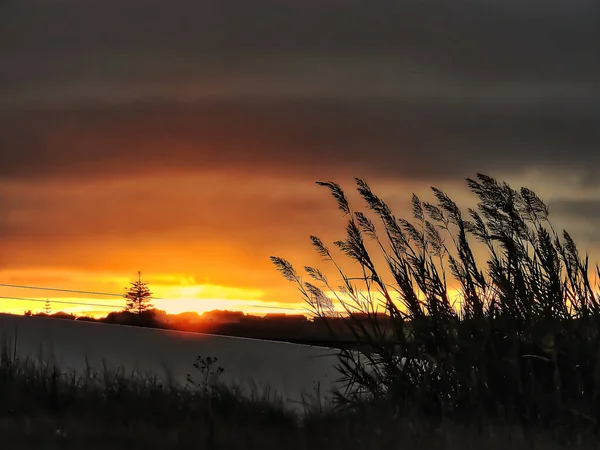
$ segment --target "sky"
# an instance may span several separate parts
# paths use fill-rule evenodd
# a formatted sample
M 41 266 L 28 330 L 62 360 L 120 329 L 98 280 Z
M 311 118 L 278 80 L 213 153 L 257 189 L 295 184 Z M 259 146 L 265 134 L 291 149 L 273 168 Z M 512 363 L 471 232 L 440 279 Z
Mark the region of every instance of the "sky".
M 397 216 L 407 216 L 411 193 L 430 199 L 430 185 L 452 193 L 459 203 L 471 201 L 463 180 L 480 172 L 535 190 L 548 204 L 555 222 L 570 231 L 596 262 L 600 251 L 600 151 L 600 4 L 595 0 L 325 0 L 302 2 L 274 0 L 119 0 L 0 0 L 0 284 L 50 287 L 120 294 L 139 270 L 158 298 L 155 305 L 170 312 L 241 309 L 250 313 L 288 307 L 292 313 L 303 307 L 297 291 L 274 270 L 269 255 L 283 256 L 297 265 L 321 265 L 307 238 L 314 233 L 329 242 L 342 237 L 345 224 L 328 193 L 313 182 L 333 179 L 351 192 L 354 177 L 364 178 L 394 209 Z M 62 300 L 122 306 L 119 298 L 0 287 L 0 296 L 54 300 L 53 309 L 98 314 L 111 308 L 58 304 Z M 0 311 L 42 310 L 44 303 L 0 298 Z

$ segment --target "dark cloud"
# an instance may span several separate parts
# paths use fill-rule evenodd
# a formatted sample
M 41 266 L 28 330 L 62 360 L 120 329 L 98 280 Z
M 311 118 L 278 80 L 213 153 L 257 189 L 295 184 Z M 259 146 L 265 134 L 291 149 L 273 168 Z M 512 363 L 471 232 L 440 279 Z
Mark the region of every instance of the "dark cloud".
M 551 172 L 569 171 L 579 173 L 584 183 L 594 184 L 593 168 L 598 164 L 600 105 L 600 3 L 590 0 L 494 0 L 480 1 L 412 0 L 400 2 L 359 0 L 299 2 L 229 0 L 164 2 L 159 0 L 89 1 L 84 4 L 75 0 L 14 0 L 1 3 L 0 26 L 0 177 L 82 179 L 161 171 L 220 171 L 308 175 L 313 178 L 348 175 L 432 179 L 464 177 L 478 171 L 500 175 L 535 168 Z
M 165 2 L 158 0 L 89 1 L 63 0 L 3 1 L 0 25 L 0 177 L 59 177 L 119 176 L 125 172 L 164 170 L 216 170 L 326 174 L 427 178 L 466 176 L 476 171 L 499 172 L 534 167 L 579 171 L 590 184 L 594 177 L 585 175 L 598 160 L 600 105 L 600 6 L 596 0 L 495 0 L 479 1 L 413 0 L 405 1 L 329 0 L 309 2 L 225 0 Z
M 270 174 L 317 177 L 354 176 L 431 180 L 469 176 L 479 171 L 492 174 L 515 173 L 529 169 L 576 172 L 592 178 L 594 168 L 600 163 L 598 148 L 600 141 L 600 105 L 591 101 L 506 104 L 462 104 L 458 102 L 346 101 L 337 99 L 269 102 L 218 101 L 187 104 L 153 104 L 0 114 L 0 176 L 12 179 L 54 177 L 65 179 L 109 178 L 153 172 L 208 172 Z
M 552 214 L 557 214 L 571 217 L 581 222 L 588 223 L 596 223 L 600 218 L 600 199 L 571 199 L 567 200 L 564 200 L 549 202 L 548 206 Z
M 366 96 L 374 94 L 389 96 L 411 96 L 462 95 L 462 91 L 482 87 L 492 91 L 506 85 L 511 89 L 530 89 L 546 84 L 550 92 L 598 90 L 600 70 L 600 6 L 596 0 L 511 0 L 463 1 L 429 0 L 410 1 L 331 0 L 300 2 L 225 0 L 164 2 L 157 0 L 124 0 L 119 2 L 62 0 L 32 0 L 24 2 L 14 0 L 5 3 L 0 19 L 0 51 L 3 68 L 0 72 L 0 90 L 4 104 L 71 101 L 92 98 L 156 95 L 315 95 Z
M 595 182 L 589 171 L 598 161 L 600 102 L 600 3 L 590 0 L 494 0 L 480 1 L 412 0 L 400 2 L 359 0 L 300 2 L 225 0 L 165 2 L 157 0 L 91 1 L 84 3 L 74 0 L 4 1 L 0 18 L 0 177 L 59 177 L 119 176 L 125 172 L 163 170 L 216 170 L 326 174 L 424 178 L 461 177 L 479 171 L 498 173 L 534 167 L 578 171 L 587 183 Z

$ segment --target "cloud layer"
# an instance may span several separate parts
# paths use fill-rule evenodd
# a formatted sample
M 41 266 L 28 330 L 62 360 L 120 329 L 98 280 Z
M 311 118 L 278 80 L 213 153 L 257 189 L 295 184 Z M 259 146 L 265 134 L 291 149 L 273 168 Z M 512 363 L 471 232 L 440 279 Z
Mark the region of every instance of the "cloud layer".
M 595 197 L 600 194 L 596 169 L 600 163 L 600 4 L 594 0 L 457 0 L 283 2 L 274 0 L 145 1 L 0 0 L 0 237 L 2 270 L 113 270 L 126 274 L 140 267 L 157 274 L 181 273 L 229 286 L 284 289 L 268 260 L 269 253 L 295 258 L 302 263 L 315 263 L 305 239 L 312 232 L 327 238 L 339 237 L 342 225 L 327 195 L 312 185 L 317 178 L 348 182 L 354 176 L 364 177 L 402 207 L 413 190 L 422 193 L 427 184 L 452 189 L 466 177 L 482 172 L 536 188 L 541 197 L 549 196 L 551 209 L 591 245 L 597 245 Z M 272 300 L 284 290 L 267 293 Z
M 581 172 L 584 179 L 592 179 L 586 171 L 598 161 L 600 106 L 600 6 L 592 0 L 514 1 L 499 0 L 446 2 L 442 0 L 395 2 L 346 1 L 294 2 L 229 0 L 181 1 L 176 6 L 156 0 L 128 0 L 121 2 L 58 0 L 3 1 L 0 17 L 0 53 L 3 57 L 0 85 L 0 177 L 116 173 L 143 167 L 149 170 L 241 170 L 315 173 L 346 169 L 353 174 L 420 178 L 461 177 L 474 171 L 511 171 L 530 166 Z
M 126 0 L 118 3 L 93 0 L 84 4 L 75 0 L 4 0 L 0 17 L 0 49 L 6 69 L 2 71 L 3 101 L 8 104 L 86 100 L 116 101 L 144 95 L 173 97 L 198 96 L 270 96 L 301 95 L 365 97 L 376 95 L 403 97 L 458 97 L 469 91 L 480 91 L 485 96 L 509 96 L 540 89 L 550 95 L 598 95 L 600 29 L 598 21 L 600 7 L 594 0 L 514 1 L 500 0 L 448 2 L 437 0 L 374 3 L 366 0 L 305 2 L 253 1 L 237 0 L 181 1 L 174 5 L 156 0 Z

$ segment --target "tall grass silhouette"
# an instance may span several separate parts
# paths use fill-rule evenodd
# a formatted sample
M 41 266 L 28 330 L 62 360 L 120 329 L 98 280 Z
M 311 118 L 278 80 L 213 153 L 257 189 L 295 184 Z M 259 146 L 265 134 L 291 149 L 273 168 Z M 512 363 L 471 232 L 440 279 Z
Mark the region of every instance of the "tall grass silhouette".
M 530 188 L 515 189 L 489 176 L 479 174 L 466 182 L 479 203 L 465 212 L 443 191 L 432 187 L 435 202 L 425 202 L 412 194 L 412 220 L 395 217 L 387 204 L 362 179 L 356 179 L 357 190 L 366 204 L 367 212 L 353 210 L 342 188 L 334 182 L 317 182 L 330 191 L 347 220 L 345 239 L 334 242 L 336 253 L 315 236 L 310 237 L 314 249 L 332 268 L 340 287 L 322 269 L 305 266 L 306 277 L 302 277 L 286 259 L 272 256 L 271 260 L 286 279 L 296 283 L 314 317 L 330 324 L 331 333 L 338 335 L 333 324 L 342 321 L 355 338 L 361 350 L 340 349 L 338 369 L 347 389 L 336 396 L 340 405 L 355 406 L 367 402 L 384 406 L 399 416 L 444 419 L 483 426 L 498 420 L 530 427 L 550 427 L 558 433 L 596 429 L 600 405 L 599 325 L 598 266 L 590 270 L 588 255 L 583 258 L 568 231 L 557 232 L 550 221 L 548 207 Z M 351 260 L 357 277 L 343 267 L 338 254 Z M 461 292 L 457 303 L 451 297 L 452 287 Z M 487 254 L 485 260 L 474 257 L 478 253 Z

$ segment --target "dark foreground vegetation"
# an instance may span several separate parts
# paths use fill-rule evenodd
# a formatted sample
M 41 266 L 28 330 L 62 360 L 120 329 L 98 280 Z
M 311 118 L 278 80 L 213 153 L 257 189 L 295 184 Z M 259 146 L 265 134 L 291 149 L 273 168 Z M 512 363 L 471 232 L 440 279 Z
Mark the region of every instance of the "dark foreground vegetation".
M 196 362 L 189 387 L 173 386 L 148 377 L 90 371 L 81 377 L 60 374 L 56 368 L 18 360 L 6 345 L 0 364 L 0 432 L 14 448 L 82 448 L 190 448 L 223 449 L 357 449 L 574 448 L 597 448 L 600 412 L 600 307 L 597 266 L 593 271 L 567 232 L 557 233 L 548 220 L 548 207 L 529 189 L 516 190 L 485 175 L 467 181 L 480 203 L 465 216 L 446 194 L 434 188 L 435 204 L 413 197 L 413 221 L 398 219 L 361 179 L 357 181 L 359 193 L 381 225 L 377 226 L 366 214 L 352 209 L 338 184 L 326 183 L 348 221 L 346 238 L 334 244 L 352 264 L 345 266 L 318 237 L 310 237 L 316 250 L 334 270 L 334 277 L 315 267 L 304 267 L 310 281 L 305 281 L 285 258 L 272 257 L 277 268 L 299 288 L 315 317 L 330 328 L 330 341 L 338 339 L 340 322 L 360 347 L 361 353 L 344 347 L 339 354 L 340 378 L 349 390 L 337 393 L 331 407 L 307 401 L 304 414 L 293 412 L 273 398 L 252 396 L 218 385 L 218 369 L 205 360 Z M 451 297 L 452 286 L 461 290 L 458 301 Z M 212 371 L 217 375 L 217 383 L 208 383 Z M 482 264 L 474 255 L 484 255 Z
M 58 367 L 17 358 L 9 341 L 5 339 L 0 358 L 0 440 L 3 448 L 18 449 L 161 449 L 251 449 L 264 450 L 285 448 L 290 450 L 319 449 L 457 449 L 474 448 L 505 449 L 508 444 L 521 448 L 558 449 L 550 434 L 542 431 L 533 433 L 501 423 L 491 424 L 483 430 L 422 418 L 405 418 L 385 408 L 364 404 L 359 408 L 344 411 L 326 407 L 307 399 L 302 412 L 286 408 L 276 397 L 251 395 L 220 385 L 218 381 L 218 368 L 206 357 L 191 368 L 190 383 L 187 387 L 171 385 L 150 376 L 105 370 L 97 372 L 91 369 L 84 374 L 64 373 Z
M 347 220 L 346 237 L 334 243 L 339 253 L 351 263 L 347 265 L 316 236 L 311 236 L 313 247 L 334 272 L 333 278 L 319 268 L 305 266 L 306 282 L 286 259 L 271 257 L 284 277 L 295 283 L 315 315 L 326 321 L 340 317 L 339 306 L 344 310 L 343 319 L 365 352 L 341 351 L 339 368 L 350 394 L 336 396 L 339 404 L 351 407 L 368 401 L 401 416 L 484 428 L 497 421 L 529 430 L 548 430 L 562 443 L 596 442 L 600 428 L 600 296 L 598 267 L 589 267 L 588 255 L 582 256 L 568 231 L 558 232 L 549 220 L 549 209 L 535 193 L 526 188 L 515 189 L 482 173 L 466 182 L 478 201 L 477 207 L 463 212 L 445 192 L 432 187 L 435 203 L 425 202 L 413 194 L 411 220 L 396 218 L 386 203 L 362 180 L 356 179 L 358 191 L 373 218 L 352 208 L 340 186 L 333 182 L 317 183 L 329 189 Z M 459 288 L 460 295 L 453 299 L 450 288 Z M 361 319 L 366 314 L 372 318 L 367 324 Z

